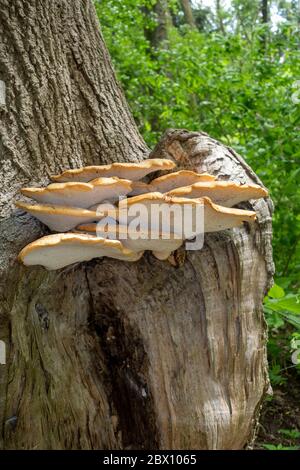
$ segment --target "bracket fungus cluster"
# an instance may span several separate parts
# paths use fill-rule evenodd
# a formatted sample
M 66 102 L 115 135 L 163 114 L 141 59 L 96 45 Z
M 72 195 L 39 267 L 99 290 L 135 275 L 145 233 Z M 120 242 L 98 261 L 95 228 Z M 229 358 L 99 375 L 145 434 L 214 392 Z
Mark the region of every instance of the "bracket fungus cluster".
M 259 185 L 243 185 L 227 181 L 218 181 L 214 175 L 184 170 L 168 173 L 146 182 L 144 178 L 158 171 L 172 171 L 176 166 L 173 161 L 165 159 L 149 159 L 139 163 L 114 163 L 110 165 L 90 166 L 78 169 L 66 170 L 62 174 L 51 177 L 55 182 L 44 188 L 22 188 L 21 193 L 37 203 L 16 202 L 17 207 L 33 215 L 56 233 L 42 237 L 26 246 L 19 255 L 19 260 L 26 265 L 41 265 L 50 270 L 58 269 L 71 264 L 105 256 L 125 261 L 138 261 L 148 249 L 160 260 L 165 260 L 188 239 L 196 235 L 180 216 L 181 231 L 177 229 L 174 216 L 169 219 L 168 233 L 165 233 L 160 224 L 149 221 L 153 208 L 162 204 L 171 212 L 176 207 L 188 207 L 193 219 L 197 218 L 197 210 L 202 209 L 204 226 L 202 228 L 203 232 L 213 232 L 240 226 L 245 222 L 253 222 L 256 217 L 255 212 L 231 207 L 243 201 L 267 196 L 267 191 Z M 139 230 L 134 230 L 131 223 L 134 219 L 132 208 L 143 206 L 139 219 Z

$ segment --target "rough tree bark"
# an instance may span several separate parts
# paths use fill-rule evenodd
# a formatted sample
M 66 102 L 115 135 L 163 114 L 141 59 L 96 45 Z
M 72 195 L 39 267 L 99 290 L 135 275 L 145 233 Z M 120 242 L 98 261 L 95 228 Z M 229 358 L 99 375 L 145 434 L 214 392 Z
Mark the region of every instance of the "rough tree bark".
M 169 9 L 168 0 L 157 0 L 155 4 L 150 7 L 150 10 L 152 14 L 154 13 L 156 21 L 156 27 L 152 30 L 147 32 L 147 36 L 153 48 L 156 49 L 166 40 L 168 39 L 168 32 L 172 24 L 172 20 L 171 15 Z
M 194 17 L 192 9 L 190 2 L 190 0 L 181 0 L 181 3 L 182 9 L 184 13 L 185 21 L 190 27 L 195 28 L 196 26 Z
M 264 24 L 268 23 L 269 19 L 269 7 L 268 0 L 262 0 L 261 3 L 261 11 L 262 23 Z
M 223 21 L 222 12 L 221 4 L 220 0 L 216 0 L 216 15 L 217 21 L 219 25 L 219 28 L 223 35 L 224 33 L 225 35 L 225 30 Z
M 267 25 L 269 21 L 269 4 L 268 0 L 261 0 L 261 21 L 263 25 Z M 263 31 L 262 30 L 261 36 L 262 52 L 264 52 L 266 48 L 268 39 L 268 35 L 267 30 Z
M 7 449 L 96 449 L 142 448 L 237 449 L 251 441 L 261 401 L 268 385 L 265 348 L 266 332 L 261 303 L 272 277 L 270 202 L 262 200 L 244 205 L 257 211 L 259 221 L 253 226 L 206 236 L 204 248 L 199 252 L 189 252 L 184 264 L 177 269 L 148 255 L 135 264 L 108 259 L 96 260 L 51 273 L 41 268 L 24 268 L 17 263 L 16 255 L 23 246 L 45 233 L 46 229 L 31 217 L 13 208 L 13 200 L 22 185 L 47 183 L 49 174 L 84 164 L 142 160 L 149 153 L 135 126 L 113 72 L 108 54 L 99 31 L 92 3 L 88 0 L 34 0 L 18 1 L 0 0 L 1 53 L 0 76 L 6 87 L 6 101 L 1 107 L 1 284 L 0 337 L 7 345 L 7 365 L 0 365 L 0 401 L 1 447 Z M 259 182 L 257 177 L 238 155 L 202 133 L 170 130 L 154 150 L 153 155 L 174 158 L 182 166 L 209 171 L 224 179 Z

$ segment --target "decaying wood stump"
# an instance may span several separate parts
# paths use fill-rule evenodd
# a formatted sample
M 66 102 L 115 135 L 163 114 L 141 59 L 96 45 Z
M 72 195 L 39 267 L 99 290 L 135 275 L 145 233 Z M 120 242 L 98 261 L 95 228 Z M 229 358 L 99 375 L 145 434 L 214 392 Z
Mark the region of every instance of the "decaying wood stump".
M 266 361 L 266 328 L 262 310 L 262 300 L 271 282 L 273 271 L 271 247 L 271 202 L 267 200 L 243 203 L 241 207 L 257 210 L 258 221 L 253 225 L 205 236 L 203 250 L 187 252 L 185 262 L 176 268 L 147 254 L 137 263 L 129 263 L 109 259 L 95 260 L 50 273 L 41 268 L 24 268 L 17 263 L 16 256 L 23 246 L 47 232 L 36 220 L 13 207 L 13 203 L 20 186 L 47 183 L 49 175 L 70 167 L 119 161 L 138 161 L 150 155 L 134 124 L 114 75 L 108 54 L 99 31 L 93 5 L 89 0 L 26 2 L 0 0 L 0 32 L 1 38 L 0 77 L 6 88 L 5 104 L 0 107 L 1 165 L 1 255 L 0 339 L 7 344 L 7 364 L 0 366 L 0 403 L 1 447 L 7 449 L 118 449 L 122 448 L 217 449 L 239 449 L 251 441 L 261 402 L 268 385 Z M 221 179 L 260 183 L 254 173 L 237 154 L 204 134 L 185 131 L 168 131 L 150 156 L 176 159 L 179 168 L 191 168 L 212 173 Z

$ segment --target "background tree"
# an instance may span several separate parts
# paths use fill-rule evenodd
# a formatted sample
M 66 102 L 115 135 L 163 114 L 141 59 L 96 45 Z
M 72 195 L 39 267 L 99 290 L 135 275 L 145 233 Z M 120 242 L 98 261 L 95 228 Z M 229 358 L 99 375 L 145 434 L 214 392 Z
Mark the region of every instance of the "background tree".
M 181 0 L 181 5 L 184 13 L 185 21 L 189 26 L 194 27 L 196 26 L 194 17 L 191 5 L 189 0 Z
M 168 0 L 158 0 L 152 5 L 145 10 L 149 13 L 147 14 L 152 13 L 155 19 L 155 23 L 156 23 L 154 27 L 150 28 L 150 35 L 148 35 L 150 42 L 154 49 L 158 48 L 161 43 L 165 41 L 168 37 L 168 31 L 171 25 L 172 20 L 169 8 Z
M 216 0 L 216 16 L 220 31 L 224 34 L 225 34 L 225 30 L 223 20 L 223 14 L 221 6 L 221 2 L 220 0 Z
M 261 6 L 261 10 L 262 22 L 263 24 L 267 24 L 269 21 L 269 4 L 268 0 L 262 0 Z

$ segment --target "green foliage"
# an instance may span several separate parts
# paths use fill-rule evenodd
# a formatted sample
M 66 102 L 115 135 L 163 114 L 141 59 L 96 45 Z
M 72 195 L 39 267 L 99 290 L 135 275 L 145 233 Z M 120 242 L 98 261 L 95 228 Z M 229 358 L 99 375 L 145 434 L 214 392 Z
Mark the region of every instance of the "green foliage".
M 267 450 L 281 450 L 279 451 L 286 450 L 299 450 L 300 448 L 300 446 L 284 446 L 281 444 L 276 445 L 272 444 L 263 444 L 263 447 Z
M 269 368 L 269 377 L 272 385 L 282 385 L 286 383 L 287 382 L 287 378 L 282 375 L 281 372 L 281 366 L 278 364 L 274 364 L 276 365 L 271 365 Z
M 279 429 L 281 430 L 277 431 L 286 437 L 293 440 L 298 439 L 300 438 L 300 431 L 299 431 L 295 429 Z
M 288 381 L 284 374 L 291 367 L 300 372 L 300 357 L 298 364 L 295 362 L 298 350 L 300 354 L 300 295 L 292 294 L 286 294 L 283 288 L 275 283 L 264 300 L 264 309 L 269 329 L 269 336 L 268 349 L 270 365 L 269 372 L 270 380 L 273 385 L 283 385 Z M 291 334 L 288 325 L 291 325 L 298 330 Z
M 267 450 L 299 450 L 300 446 L 299 445 L 295 445 L 300 438 L 300 432 L 296 429 L 279 429 L 278 432 L 281 435 L 285 442 L 285 444 L 279 443 L 281 444 L 274 445 L 276 444 L 268 444 L 270 443 L 263 444 L 263 447 Z
M 300 295 L 290 294 L 285 295 L 283 288 L 275 284 L 270 290 L 267 297 L 264 300 L 264 309 L 271 326 L 277 328 L 283 325 L 278 317 L 281 316 L 287 321 L 300 330 Z

